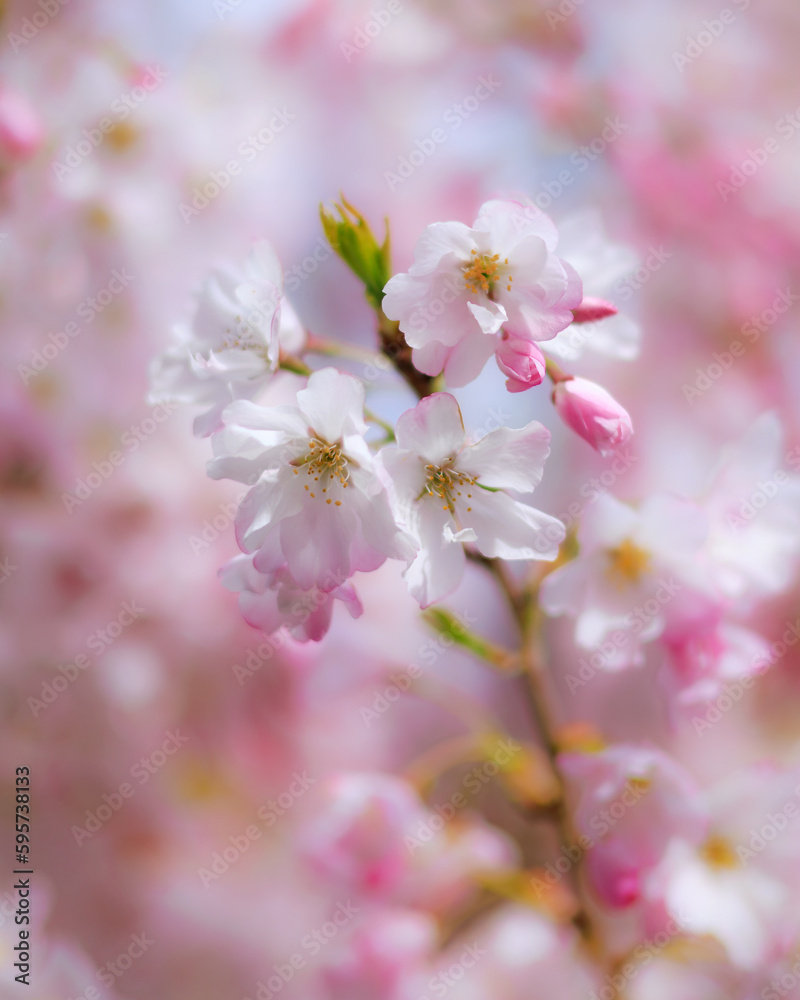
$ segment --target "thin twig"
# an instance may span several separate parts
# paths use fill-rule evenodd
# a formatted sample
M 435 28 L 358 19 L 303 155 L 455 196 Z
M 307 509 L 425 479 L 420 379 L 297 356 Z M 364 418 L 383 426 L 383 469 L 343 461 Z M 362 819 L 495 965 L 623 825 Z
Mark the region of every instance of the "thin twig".
M 487 558 L 474 551 L 469 551 L 471 560 L 485 567 L 493 576 L 507 599 L 520 633 L 522 663 L 526 681 L 527 698 L 531 715 L 561 789 L 561 795 L 551 811 L 561 843 L 570 846 L 578 844 L 578 836 L 566 801 L 564 777 L 558 765 L 559 744 L 546 690 L 546 678 L 540 647 L 540 614 L 536 591 L 517 585 L 502 560 Z M 417 371 L 411 360 L 411 352 L 396 322 L 389 321 L 381 312 L 378 329 L 382 349 L 419 398 L 424 398 L 435 391 L 435 379 Z M 572 922 L 588 950 L 600 961 L 604 956 L 603 942 L 592 918 L 585 892 L 579 860 L 576 868 L 573 886 L 578 903 Z

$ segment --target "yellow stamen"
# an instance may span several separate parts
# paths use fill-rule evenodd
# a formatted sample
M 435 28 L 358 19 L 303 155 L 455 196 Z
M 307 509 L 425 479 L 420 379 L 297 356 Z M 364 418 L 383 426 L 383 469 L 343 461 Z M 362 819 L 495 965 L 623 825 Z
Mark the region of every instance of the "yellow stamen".
M 309 439 L 309 449 L 306 455 L 293 461 L 295 475 L 303 468 L 306 473 L 315 483 L 321 481 L 327 485 L 322 487 L 322 494 L 327 493 L 329 488 L 336 479 L 344 489 L 350 474 L 349 460 L 343 452 L 340 443 L 329 443 L 318 437 Z M 310 490 L 309 485 L 305 484 L 304 489 L 308 491 L 311 498 L 315 498 L 315 493 Z M 328 498 L 326 503 L 333 503 L 332 499 Z
M 739 859 L 733 846 L 727 838 L 719 835 L 712 835 L 701 848 L 701 857 L 712 867 L 720 869 L 731 869 L 739 867 Z
M 123 122 L 118 122 L 107 132 L 107 141 L 110 147 L 116 152 L 124 152 L 138 141 L 138 130 L 129 123 Z
M 445 501 L 443 508 L 455 514 L 455 507 L 454 494 L 460 497 L 461 493 L 455 488 L 459 486 L 472 486 L 477 485 L 477 479 L 446 465 L 439 467 L 432 465 L 426 465 L 427 477 L 423 490 L 418 499 L 422 499 L 425 495 L 432 496 Z M 468 497 L 473 496 L 469 492 Z
M 608 574 L 620 584 L 636 584 L 650 567 L 650 556 L 648 552 L 638 546 L 629 539 L 625 539 L 621 544 L 607 553 L 609 558 Z
M 500 273 L 499 254 L 490 255 L 486 254 L 478 254 L 477 250 L 471 249 L 472 261 L 464 265 L 463 270 L 466 288 L 473 293 L 483 292 L 491 298 L 495 283 L 500 280 Z M 508 259 L 506 258 L 503 265 L 508 265 Z M 508 276 L 507 281 L 512 281 L 511 276 Z

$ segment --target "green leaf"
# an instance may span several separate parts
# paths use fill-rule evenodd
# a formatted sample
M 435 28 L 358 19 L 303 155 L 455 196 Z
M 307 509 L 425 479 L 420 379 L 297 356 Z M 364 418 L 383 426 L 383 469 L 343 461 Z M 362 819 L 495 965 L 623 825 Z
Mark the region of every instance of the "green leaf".
M 325 236 L 333 249 L 364 284 L 367 299 L 376 310 L 380 310 L 383 297 L 383 290 L 391 275 L 390 241 L 388 219 L 386 223 L 386 235 L 383 243 L 379 245 L 367 221 L 356 208 L 341 195 L 341 202 L 334 205 L 335 214 L 320 206 L 320 215 Z
M 516 654 L 497 645 L 470 631 L 456 615 L 442 607 L 430 607 L 423 612 L 423 618 L 440 634 L 446 634 L 451 637 L 456 645 L 468 650 L 478 658 L 494 666 L 507 671 L 516 671 L 519 665 Z

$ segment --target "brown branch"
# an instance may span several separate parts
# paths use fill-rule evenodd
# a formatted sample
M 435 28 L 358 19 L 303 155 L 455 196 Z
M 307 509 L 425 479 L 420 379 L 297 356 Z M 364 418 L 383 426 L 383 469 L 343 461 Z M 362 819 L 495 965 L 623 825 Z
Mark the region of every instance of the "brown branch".
M 491 573 L 506 597 L 520 633 L 522 662 L 526 683 L 527 698 L 534 725 L 539 734 L 561 790 L 561 796 L 548 812 L 552 816 L 560 842 L 568 846 L 577 845 L 579 840 L 566 799 L 564 777 L 558 765 L 559 746 L 556 734 L 556 724 L 552 716 L 546 690 L 546 679 L 540 641 L 540 615 L 536 590 L 516 584 L 502 560 L 486 557 L 473 550 L 468 550 L 468 557 Z M 435 391 L 435 378 L 420 373 L 412 364 L 411 352 L 397 324 L 380 313 L 378 330 L 382 350 L 420 399 Z M 605 953 L 602 940 L 591 915 L 581 875 L 583 852 L 574 872 L 573 887 L 578 905 L 571 919 L 586 947 L 595 958 L 602 961 Z

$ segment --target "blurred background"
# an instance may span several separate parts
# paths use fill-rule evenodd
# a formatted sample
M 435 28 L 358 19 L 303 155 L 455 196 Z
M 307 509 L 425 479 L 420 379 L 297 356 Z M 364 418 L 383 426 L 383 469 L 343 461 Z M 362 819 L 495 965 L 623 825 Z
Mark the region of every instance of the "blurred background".
M 374 347 L 374 321 L 358 284 L 324 241 L 318 207 L 344 193 L 380 231 L 389 219 L 396 270 L 404 270 L 423 227 L 440 220 L 472 222 L 483 199 L 528 196 L 560 226 L 587 210 L 598 213 L 609 239 L 630 246 L 637 264 L 615 284 L 613 298 L 643 329 L 639 360 L 594 362 L 591 370 L 631 412 L 638 432 L 629 469 L 613 484 L 616 495 L 634 499 L 664 488 L 698 496 L 721 452 L 769 408 L 779 411 L 791 447 L 799 432 L 800 100 L 797 66 L 800 8 L 791 0 L 603 0 L 312 0 L 141 0 L 5 0 L 0 63 L 0 754 L 0 997 L 22 993 L 13 979 L 12 806 L 15 767 L 31 769 L 35 1000 L 156 997 L 166 1000 L 344 996 L 323 974 L 348 932 L 323 930 L 318 948 L 300 943 L 347 903 L 304 861 L 302 838 L 319 821 L 320 789 L 336 771 L 395 771 L 462 725 L 442 699 L 451 686 L 496 711 L 513 733 L 527 732 L 515 690 L 459 652 L 435 648 L 393 563 L 361 582 L 366 615 L 356 624 L 339 616 L 323 644 L 269 643 L 243 622 L 216 569 L 236 551 L 231 523 L 238 490 L 205 477 L 208 443 L 191 438 L 192 412 L 146 402 L 149 364 L 190 309 L 192 293 L 211 265 L 243 258 L 253 241 L 268 238 L 283 259 L 289 297 L 308 331 Z M 790 760 L 797 735 L 797 662 L 791 653 L 704 741 L 701 760 L 690 722 L 668 717 L 649 665 L 628 679 L 601 678 L 589 693 L 596 723 L 615 739 L 659 741 L 706 781 L 763 757 Z M 470 429 L 541 418 L 553 432 L 555 446 L 536 505 L 558 516 L 604 462 L 557 425 L 546 390 L 510 396 L 494 366 L 460 395 Z M 476 572 L 448 604 L 484 634 L 507 641 L 512 625 L 491 585 Z M 535 854 L 537 839 L 491 787 L 470 806 Z M 370 406 L 391 420 L 414 402 L 401 382 L 387 374 L 371 388 Z M 394 676 L 420 664 L 438 695 L 379 701 Z M 758 608 L 760 632 L 772 636 L 798 604 L 786 588 Z M 304 961 L 278 989 L 257 990 L 297 953 Z M 560 683 L 564 722 L 581 720 L 586 709 Z M 539 996 L 519 991 L 497 972 L 496 997 Z M 454 899 L 445 890 L 423 907 L 435 916 Z M 374 986 L 347 998 L 395 996 Z M 741 340 L 743 352 L 729 365 L 726 351 Z M 297 387 L 288 374 L 275 392 Z

